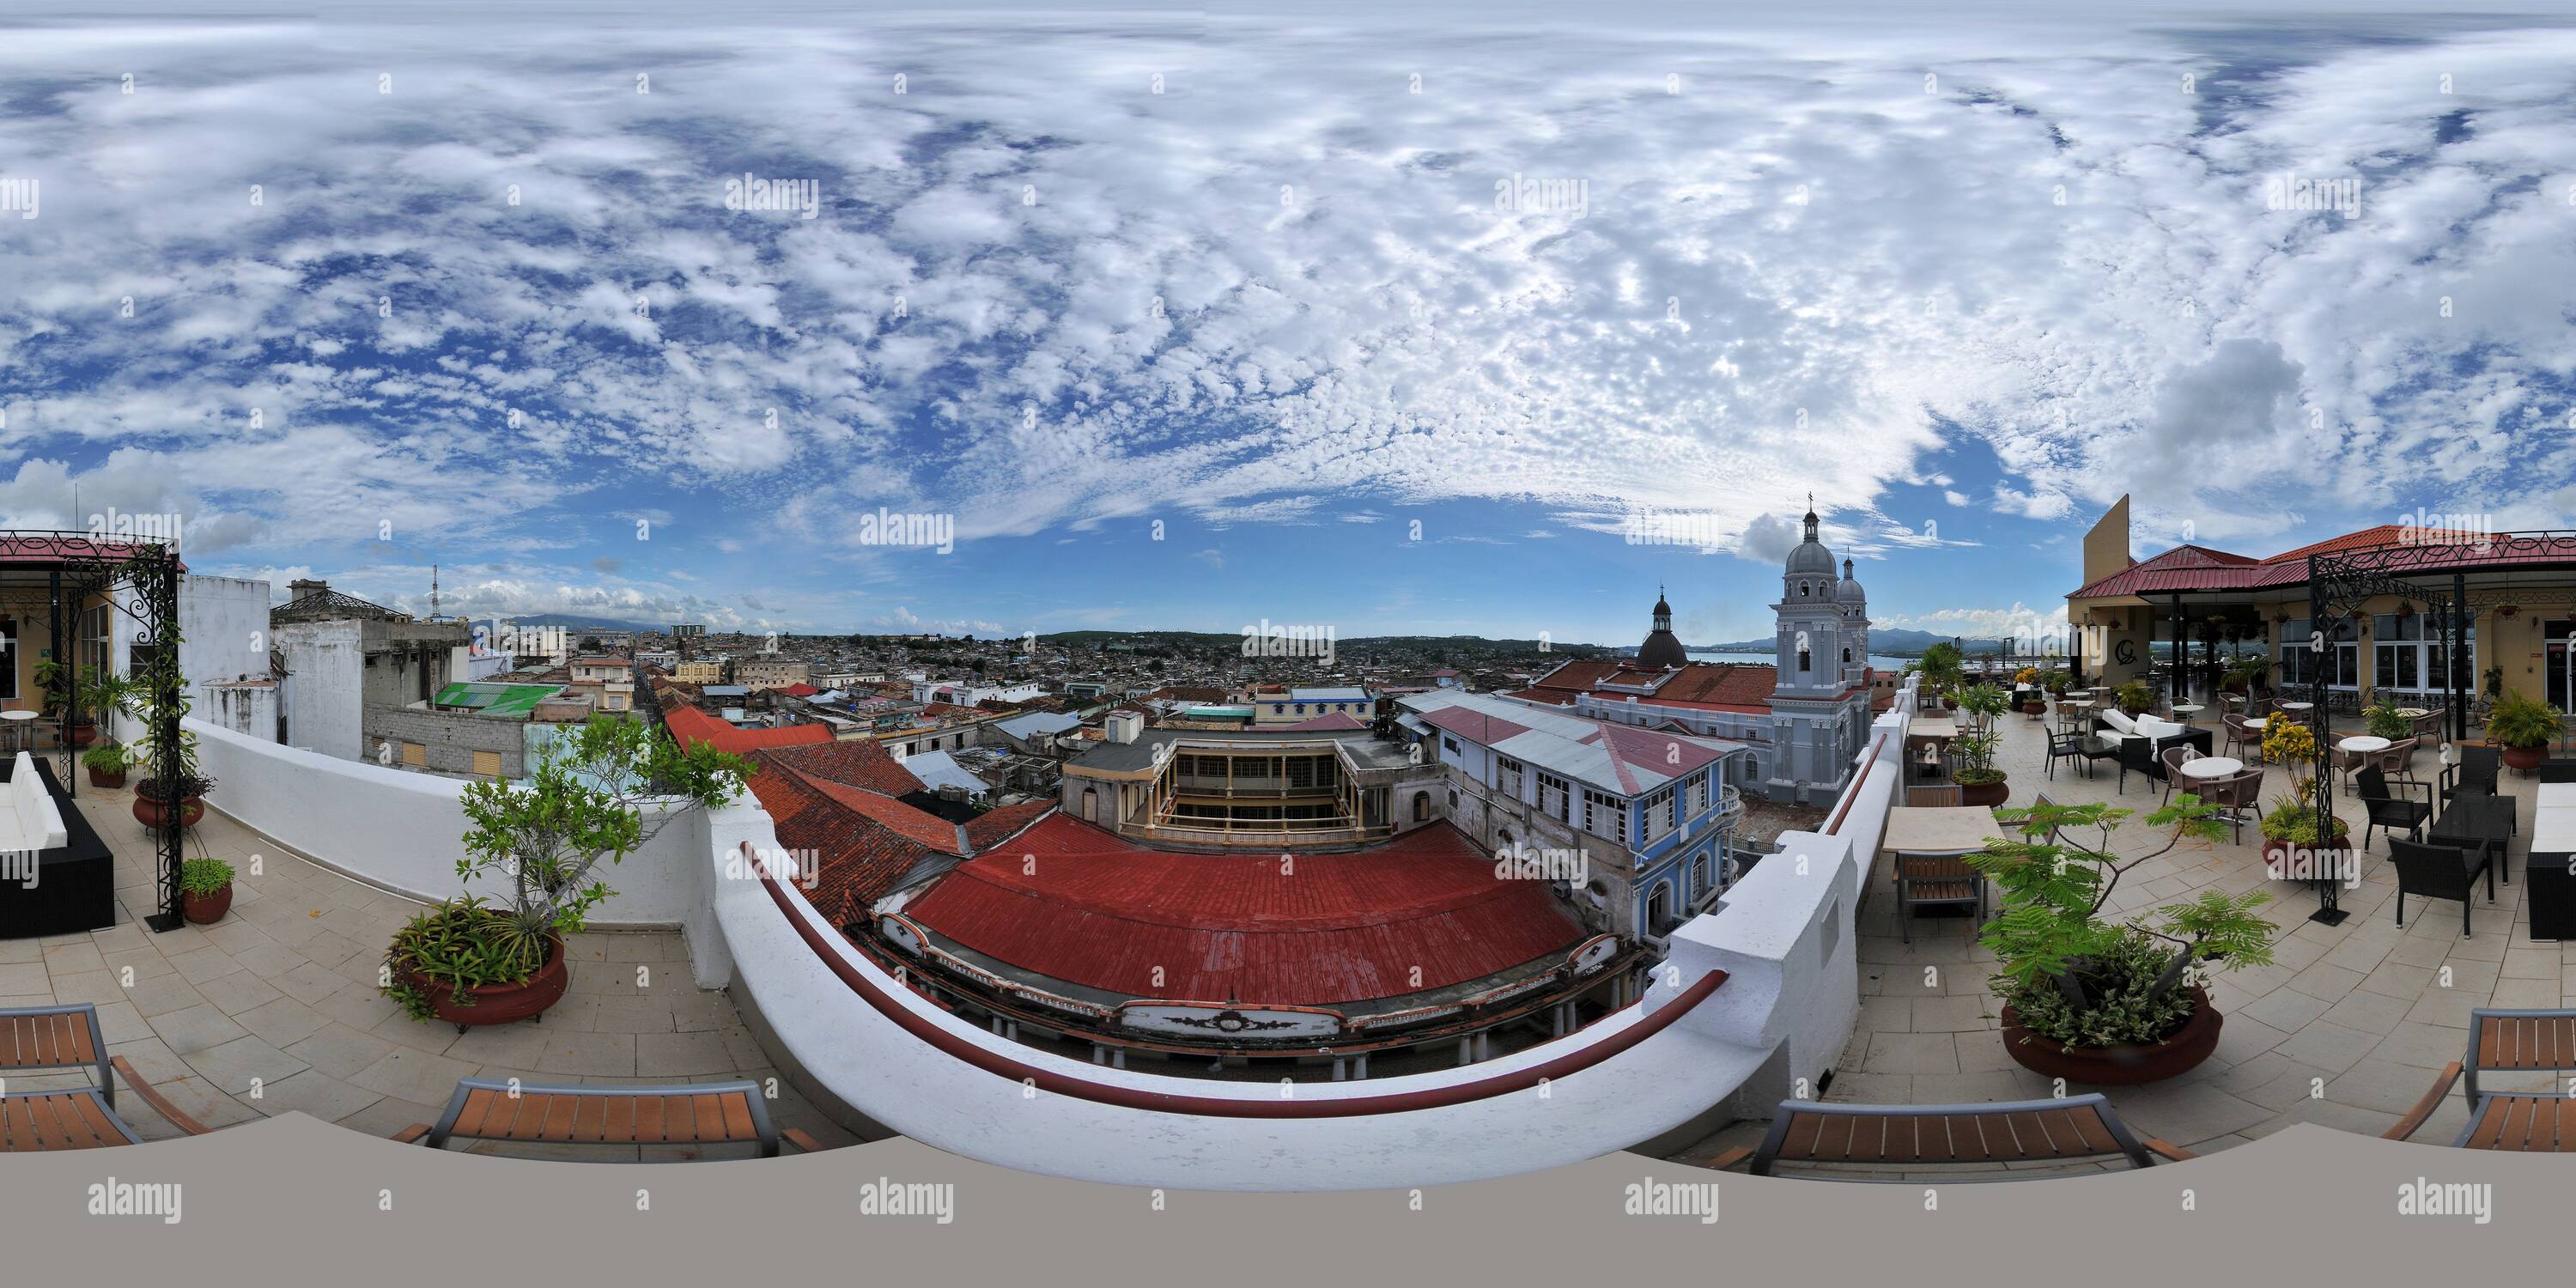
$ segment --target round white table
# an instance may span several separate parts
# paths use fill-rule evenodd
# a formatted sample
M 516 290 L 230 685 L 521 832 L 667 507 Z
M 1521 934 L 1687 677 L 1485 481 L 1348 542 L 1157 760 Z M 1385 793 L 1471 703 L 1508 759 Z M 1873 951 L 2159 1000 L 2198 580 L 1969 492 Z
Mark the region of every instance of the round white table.
M 2313 704 L 2306 702 L 2295 702 L 2284 701 L 2275 704 L 2280 710 L 2291 712 L 2305 712 L 2313 709 Z
M 2187 777 L 2207 780 L 2229 777 L 2242 773 L 2245 767 L 2239 759 L 2227 757 L 2202 756 L 2183 763 L 2176 768 Z
M 13 710 L 0 713 L 0 721 L 6 721 L 6 746 L 11 750 L 32 750 L 32 725 L 39 717 L 38 712 Z
M 2341 739 L 2337 744 L 2338 749 L 2344 752 L 2354 754 L 2365 754 L 2387 751 L 2392 744 L 2390 740 L 2382 737 L 2363 735 L 2356 735 Z
M 2182 718 L 2183 723 L 2191 723 L 2193 718 L 2206 708 L 2196 704 L 2175 704 L 2171 709 L 2174 714 Z

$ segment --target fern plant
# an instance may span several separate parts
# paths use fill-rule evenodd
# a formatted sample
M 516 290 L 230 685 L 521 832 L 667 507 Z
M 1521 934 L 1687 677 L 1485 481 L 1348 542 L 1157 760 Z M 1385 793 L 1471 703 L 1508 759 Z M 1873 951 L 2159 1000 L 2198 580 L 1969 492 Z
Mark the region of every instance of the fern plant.
M 2215 842 L 2227 835 L 2215 809 L 2187 791 L 2146 818 L 2149 825 L 2171 830 L 2163 847 L 2125 858 L 2111 849 L 2110 835 L 2135 812 L 2102 804 L 2040 805 L 1997 813 L 2020 837 L 1996 841 L 1966 860 L 1997 884 L 2001 911 L 1981 931 L 1980 940 L 1998 959 L 1993 985 L 2028 1030 L 2075 1047 L 2160 1042 L 2188 1020 L 2193 1006 L 2187 986 L 2210 972 L 2270 964 L 2275 926 L 2255 913 L 2271 897 L 2261 890 L 2204 892 L 2196 901 L 2163 905 L 2149 918 L 2118 919 L 2103 914 L 2125 874 L 2164 855 L 2187 837 Z

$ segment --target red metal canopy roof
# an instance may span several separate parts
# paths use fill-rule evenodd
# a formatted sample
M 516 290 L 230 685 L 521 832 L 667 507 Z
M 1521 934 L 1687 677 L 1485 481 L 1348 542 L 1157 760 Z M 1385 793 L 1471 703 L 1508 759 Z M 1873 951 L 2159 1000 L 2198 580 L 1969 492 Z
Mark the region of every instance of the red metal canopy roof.
M 1292 1005 L 1327 1005 L 1406 995 L 1474 980 L 1573 949 L 1587 935 L 1541 882 L 1495 879 L 1492 862 L 1446 823 L 1416 831 L 1367 852 L 1293 856 L 1178 853 L 1151 850 L 1059 813 L 1049 816 L 998 850 L 964 863 L 907 905 L 905 914 L 931 931 L 979 953 L 1045 977 L 1136 997 Z

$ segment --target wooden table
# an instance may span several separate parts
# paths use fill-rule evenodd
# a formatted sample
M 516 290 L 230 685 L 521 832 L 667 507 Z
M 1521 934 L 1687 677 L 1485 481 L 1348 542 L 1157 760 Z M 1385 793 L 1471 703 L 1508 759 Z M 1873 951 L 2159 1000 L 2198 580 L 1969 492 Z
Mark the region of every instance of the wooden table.
M 1897 806 L 1890 808 L 1880 848 L 1890 852 L 1921 855 L 1959 855 L 1981 851 L 1990 840 L 2006 839 L 2007 833 L 1988 807 L 1927 807 Z
M 1923 738 L 1946 740 L 1957 737 L 1960 731 L 1954 717 L 1947 715 L 1934 716 L 1916 716 L 1911 718 L 1908 727 L 1908 736 L 1912 738 Z

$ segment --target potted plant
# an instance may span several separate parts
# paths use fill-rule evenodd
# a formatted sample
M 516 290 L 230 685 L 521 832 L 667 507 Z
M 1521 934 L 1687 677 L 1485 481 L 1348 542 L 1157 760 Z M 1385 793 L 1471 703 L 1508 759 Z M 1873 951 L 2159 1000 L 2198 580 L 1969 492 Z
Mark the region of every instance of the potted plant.
M 227 863 L 217 858 L 188 859 L 181 865 L 180 882 L 185 917 L 190 923 L 202 925 L 215 923 L 228 911 L 232 898 L 232 882 L 236 871 Z
M 1980 683 L 1964 689 L 1959 696 L 1959 709 L 1967 713 L 1971 728 L 1982 732 L 1991 730 L 1995 721 L 2005 711 L 2007 696 L 2001 688 L 1990 683 Z
M 129 749 L 115 741 L 90 746 L 81 756 L 92 786 L 102 788 L 119 788 L 124 785 L 125 773 L 131 762 Z
M 2007 773 L 1994 765 L 1994 756 L 2001 739 L 1996 733 L 1981 731 L 1961 734 L 1950 742 L 1950 751 L 1956 762 L 1952 777 L 1961 789 L 1960 800 L 1963 805 L 1986 807 L 2001 805 L 2008 799 Z
M 1939 696 L 1945 708 L 1956 710 L 1958 706 L 1957 696 L 1964 674 L 1964 655 L 1957 645 L 1944 641 L 1928 646 L 1915 665 L 1922 677 L 1926 690 Z
M 2041 695 L 2041 674 L 2037 668 L 2025 668 L 2014 676 L 2014 683 L 2021 696 L 2020 710 L 2029 715 L 2044 714 L 2045 702 Z
M 2132 680 L 2122 685 L 2117 689 L 2115 697 L 2118 705 L 2123 712 L 2134 718 L 2146 712 L 2153 703 L 2152 693 L 2142 681 Z
M 563 936 L 581 931 L 588 911 L 613 894 L 599 868 L 618 864 L 688 810 L 722 805 L 744 789 L 749 762 L 700 742 L 683 750 L 666 732 L 640 721 L 600 714 L 554 738 L 524 781 L 474 781 L 460 797 L 470 825 L 456 869 L 461 879 L 498 887 L 496 900 L 470 891 L 426 911 L 395 933 L 379 973 L 380 988 L 417 1020 L 441 1019 L 462 1029 L 538 1016 L 562 996 L 569 982 Z
M 2053 696 L 2062 697 L 2071 685 L 2071 675 L 2068 671 L 2051 669 L 2044 678 L 2043 687 Z
M 2222 678 L 2222 688 L 2227 692 L 2244 695 L 2260 690 L 2267 690 L 2271 664 L 2267 655 L 2259 652 L 2243 654 L 2229 665 Z
M 2001 911 L 1981 930 L 1981 943 L 1996 955 L 2006 1053 L 2022 1066 L 2069 1083 L 2133 1085 L 2167 1079 L 2199 1065 L 2216 1049 L 2223 1021 L 2202 985 L 2211 972 L 2271 964 L 2273 924 L 2255 915 L 2268 893 L 2208 891 L 2192 902 L 2164 905 L 2148 917 L 2113 918 L 2103 913 L 2123 875 L 2164 855 L 2187 837 L 2216 841 L 2226 835 L 2214 809 L 2186 791 L 2146 820 L 2172 833 L 2153 853 L 2124 857 L 2111 850 L 2108 837 L 2133 812 L 2103 804 L 2036 806 L 2002 815 L 2021 839 L 1996 841 L 1967 860 L 1997 883 Z M 2091 846 L 2071 838 L 2089 827 L 2100 839 Z
M 2562 735 L 2562 712 L 2545 702 L 2517 694 L 2498 699 L 2489 714 L 2486 727 L 2487 740 L 2502 747 L 2501 760 L 2508 766 L 2521 771 L 2535 770 L 2545 758 L 2548 745 Z
M 202 817 L 206 805 L 203 798 L 215 783 L 198 770 L 196 735 L 182 731 L 171 759 L 174 770 L 165 777 L 157 771 L 136 781 L 132 815 L 149 831 L 159 831 L 170 810 L 177 810 L 182 828 L 194 826 Z M 141 741 L 136 763 L 160 766 L 157 731 L 152 731 Z
M 2413 731 L 2412 721 L 2399 714 L 2394 705 L 2378 701 L 2364 711 L 2364 728 L 2369 735 L 2395 741 L 2411 736 Z

